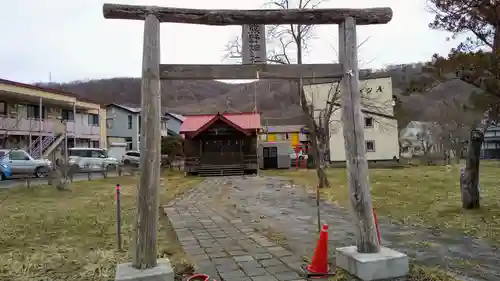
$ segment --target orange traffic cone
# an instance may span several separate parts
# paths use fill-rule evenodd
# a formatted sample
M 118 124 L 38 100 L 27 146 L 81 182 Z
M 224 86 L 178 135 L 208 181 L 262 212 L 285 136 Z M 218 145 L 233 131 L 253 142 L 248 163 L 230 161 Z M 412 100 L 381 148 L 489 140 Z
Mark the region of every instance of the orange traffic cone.
M 308 278 L 311 277 L 324 277 L 333 275 L 335 274 L 330 272 L 328 261 L 328 225 L 324 224 L 320 233 L 320 236 L 310 265 L 306 267 L 304 271 L 306 272 Z

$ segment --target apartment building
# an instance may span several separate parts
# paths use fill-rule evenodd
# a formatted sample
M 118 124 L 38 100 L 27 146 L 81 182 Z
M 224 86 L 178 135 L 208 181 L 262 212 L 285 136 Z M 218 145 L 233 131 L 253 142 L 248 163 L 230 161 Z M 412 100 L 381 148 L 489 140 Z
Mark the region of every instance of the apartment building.
M 392 89 L 392 81 L 390 77 L 383 77 L 375 79 L 360 80 L 360 89 L 362 96 L 362 107 L 365 141 L 365 148 L 367 160 L 372 161 L 379 161 L 399 159 L 399 139 L 397 121 L 394 115 L 394 105 Z M 343 94 L 340 90 L 336 95 L 334 91 L 339 88 L 336 83 L 324 83 L 304 86 L 304 89 L 308 102 L 314 107 L 316 119 L 326 109 L 328 104 L 333 104 L 334 110 L 330 118 L 330 132 L 329 141 L 331 162 L 341 162 L 346 161 L 345 149 L 342 123 L 341 118 L 340 98 Z M 332 101 L 332 97 L 338 98 Z
M 68 147 L 106 147 L 106 112 L 99 104 L 77 98 L 75 94 L 7 80 L 0 79 L 0 147 L 5 148 L 17 148 L 24 149 L 36 158 L 48 158 L 62 153 L 67 135 Z
M 484 140 L 481 146 L 480 156 L 484 159 L 500 159 L 500 126 L 495 124 L 495 125 L 490 126 L 487 130 L 484 135 Z
M 106 104 L 107 128 L 107 133 L 108 143 L 110 146 L 114 144 L 125 143 L 127 150 L 139 150 L 140 146 L 141 118 L 141 108 L 112 103 L 107 105 Z M 170 135 L 169 124 L 170 115 L 161 115 L 161 137 Z

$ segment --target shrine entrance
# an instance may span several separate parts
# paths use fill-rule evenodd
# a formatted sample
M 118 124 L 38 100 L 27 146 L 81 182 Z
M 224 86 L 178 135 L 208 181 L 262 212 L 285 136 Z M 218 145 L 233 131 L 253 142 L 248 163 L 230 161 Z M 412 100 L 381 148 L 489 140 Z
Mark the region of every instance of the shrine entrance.
M 141 131 L 141 174 L 139 188 L 137 222 L 134 250 L 132 256 L 132 266 L 138 269 L 155 267 L 157 263 L 156 244 L 159 169 L 160 124 L 159 120 L 161 103 L 160 80 L 184 80 L 285 79 L 303 82 L 317 79 L 330 82 L 340 81 L 341 91 L 342 122 L 349 179 L 349 189 L 354 217 L 353 224 L 357 236 L 355 252 L 376 255 L 369 259 L 375 261 L 365 263 L 356 260 L 357 255 L 340 250 L 339 254 L 347 256 L 337 260 L 337 265 L 356 275 L 363 271 L 361 267 L 377 272 L 377 279 L 397 277 L 389 274 L 402 271 L 387 269 L 388 262 L 379 254 L 380 248 L 373 213 L 370 191 L 368 168 L 365 152 L 358 64 L 356 30 L 356 25 L 387 24 L 392 18 L 392 10 L 388 8 L 344 9 L 300 9 L 278 10 L 209 10 L 111 4 L 103 4 L 103 16 L 108 19 L 145 20 L 141 98 L 143 115 L 142 124 L 145 129 Z M 184 65 L 160 64 L 160 22 L 196 24 L 219 26 L 236 25 L 242 26 L 243 36 L 243 65 Z M 265 25 L 292 24 L 306 25 L 337 24 L 339 39 L 339 64 L 308 64 L 266 65 Z M 307 101 L 301 87 L 301 103 L 307 107 Z M 400 268 L 404 261 L 392 262 Z M 350 262 L 356 262 L 356 268 L 354 273 Z M 389 276 L 382 276 L 379 271 L 384 271 Z M 316 116 L 308 116 L 313 123 Z M 255 32 L 259 32 L 263 36 L 256 37 Z

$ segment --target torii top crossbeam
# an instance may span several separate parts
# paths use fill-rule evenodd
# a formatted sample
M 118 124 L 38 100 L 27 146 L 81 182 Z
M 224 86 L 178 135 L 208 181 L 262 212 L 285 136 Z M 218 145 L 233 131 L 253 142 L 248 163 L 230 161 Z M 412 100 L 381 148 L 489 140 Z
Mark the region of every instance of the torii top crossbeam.
M 198 24 L 220 26 L 235 25 L 258 24 L 270 25 L 277 24 L 308 24 L 312 25 L 327 24 L 341 24 L 346 18 L 351 17 L 355 19 L 357 25 L 387 24 L 393 17 L 392 9 L 387 7 L 379 8 L 353 9 L 289 9 L 285 10 L 281 9 L 255 10 L 212 10 L 177 8 L 152 6 L 125 5 L 119 4 L 104 4 L 103 9 L 103 14 L 106 19 L 117 19 L 144 20 L 148 14 L 152 14 L 156 16 L 160 22 Z

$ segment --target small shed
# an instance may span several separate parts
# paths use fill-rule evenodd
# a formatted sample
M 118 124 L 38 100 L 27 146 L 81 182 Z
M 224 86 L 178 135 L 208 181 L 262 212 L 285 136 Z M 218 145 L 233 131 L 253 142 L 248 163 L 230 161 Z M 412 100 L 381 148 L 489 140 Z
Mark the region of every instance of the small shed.
M 285 169 L 290 168 L 291 164 L 290 155 L 293 151 L 290 141 L 280 141 L 278 142 L 263 142 L 259 144 L 259 167 L 263 169 Z

